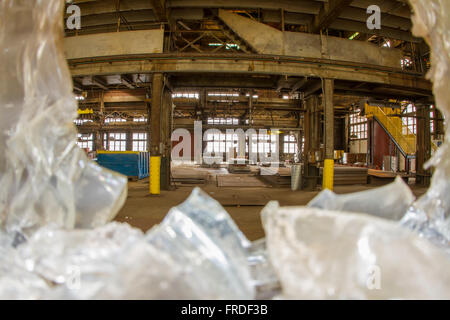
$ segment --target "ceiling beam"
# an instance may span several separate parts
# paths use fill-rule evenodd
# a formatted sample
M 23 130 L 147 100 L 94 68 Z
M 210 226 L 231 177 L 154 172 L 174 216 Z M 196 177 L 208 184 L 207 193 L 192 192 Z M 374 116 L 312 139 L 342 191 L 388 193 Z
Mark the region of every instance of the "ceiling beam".
M 312 14 L 317 14 L 320 9 L 320 2 L 316 1 L 292 0 L 280 0 L 276 1 L 270 0 L 217 0 L 213 1 L 209 0 L 169 0 L 167 6 L 171 8 L 221 8 L 230 9 L 241 8 L 246 9 L 250 8 L 257 9 L 255 8 L 277 10 L 284 9 L 285 11 L 292 12 Z
M 290 94 L 292 94 L 296 91 L 300 89 L 308 82 L 308 78 L 306 77 L 304 77 L 294 84 L 290 92 Z
M 166 0 L 150 0 L 151 6 L 156 17 L 158 21 L 165 22 L 168 20 L 167 17 L 166 4 Z
M 314 21 L 312 29 L 312 33 L 319 33 L 323 29 L 328 28 L 333 21 L 341 14 L 344 8 L 350 5 L 353 0 L 329 0 L 328 2 L 324 3 L 318 15 L 316 15 Z
M 92 84 L 93 84 L 99 87 L 104 90 L 108 90 L 108 89 L 105 83 L 96 77 L 92 77 Z
M 371 30 L 368 29 L 366 23 L 357 21 L 338 18 L 332 23 L 329 27 L 333 29 L 368 34 L 381 36 L 399 40 L 417 43 L 422 43 L 423 39 L 415 37 L 409 32 L 387 27 L 383 27 L 382 29 L 378 30 L 377 29 Z

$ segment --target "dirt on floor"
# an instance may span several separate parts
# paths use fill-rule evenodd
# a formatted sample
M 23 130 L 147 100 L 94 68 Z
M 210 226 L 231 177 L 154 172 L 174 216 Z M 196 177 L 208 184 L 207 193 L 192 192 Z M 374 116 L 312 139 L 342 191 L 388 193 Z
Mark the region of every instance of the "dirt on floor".
M 264 233 L 260 219 L 260 212 L 267 201 L 276 200 L 283 206 L 305 205 L 319 192 L 301 191 L 292 191 L 288 188 L 260 187 L 244 187 L 240 188 L 226 187 L 218 187 L 210 180 L 207 184 L 197 185 L 212 197 L 224 204 L 225 208 L 246 236 L 251 240 L 255 240 L 264 237 Z M 149 195 L 149 183 L 147 178 L 136 182 L 128 182 L 128 197 L 125 204 L 116 217 L 116 221 L 125 222 L 144 231 L 148 230 L 156 224 L 160 223 L 171 208 L 183 202 L 189 195 L 195 186 L 180 186 L 173 191 L 161 191 L 161 195 L 155 196 Z M 353 185 L 349 186 L 336 186 L 334 191 L 339 194 L 348 193 L 366 190 L 376 187 L 371 185 Z M 412 186 L 412 191 L 417 197 L 424 193 L 426 189 Z

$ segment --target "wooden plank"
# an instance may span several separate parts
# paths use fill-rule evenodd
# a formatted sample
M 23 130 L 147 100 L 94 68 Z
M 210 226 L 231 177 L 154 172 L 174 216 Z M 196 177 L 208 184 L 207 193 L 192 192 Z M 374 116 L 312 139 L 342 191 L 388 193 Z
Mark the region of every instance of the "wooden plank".
M 267 185 L 257 178 L 255 176 L 242 174 L 229 174 L 227 175 L 217 175 L 217 186 L 220 187 L 267 187 Z

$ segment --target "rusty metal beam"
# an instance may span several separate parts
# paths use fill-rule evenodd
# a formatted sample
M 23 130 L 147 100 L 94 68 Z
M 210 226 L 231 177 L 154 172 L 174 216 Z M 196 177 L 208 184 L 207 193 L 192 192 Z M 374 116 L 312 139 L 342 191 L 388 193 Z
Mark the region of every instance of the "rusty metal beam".
M 156 55 L 112 57 L 72 61 L 68 61 L 73 76 L 144 73 L 162 72 L 167 73 L 201 73 L 254 74 L 300 76 L 328 78 L 361 82 L 375 83 L 428 91 L 432 96 L 432 84 L 420 74 L 405 72 L 399 69 L 389 68 L 372 65 L 365 65 L 320 59 L 292 58 L 288 57 L 284 58 L 270 56 L 248 55 L 219 55 L 197 54 L 182 55 L 176 54 L 154 54 Z
M 168 20 L 167 17 L 166 5 L 166 1 L 164 0 L 150 0 L 150 3 L 153 11 L 158 21 L 165 22 Z
M 312 33 L 319 33 L 323 29 L 325 29 L 342 13 L 343 9 L 351 4 L 353 0 L 329 0 L 328 2 L 324 3 L 319 13 L 315 18 L 313 27 L 312 28 Z

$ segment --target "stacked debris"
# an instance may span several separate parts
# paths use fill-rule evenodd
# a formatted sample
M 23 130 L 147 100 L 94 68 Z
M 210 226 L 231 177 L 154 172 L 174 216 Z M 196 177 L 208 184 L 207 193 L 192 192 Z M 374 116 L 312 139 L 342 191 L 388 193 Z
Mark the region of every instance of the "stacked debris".
M 250 166 L 246 164 L 238 164 L 230 163 L 228 166 L 228 172 L 230 173 L 243 174 L 247 174 L 251 172 Z
M 266 167 L 260 166 L 260 174 L 259 176 L 261 180 L 275 187 L 291 187 L 291 168 L 285 167 Z
M 338 165 L 334 167 L 334 175 L 333 179 L 334 185 L 346 185 L 363 184 L 367 184 L 368 180 L 368 169 L 363 167 L 359 167 L 343 166 Z M 319 172 L 320 176 L 323 176 L 323 168 L 320 168 Z

